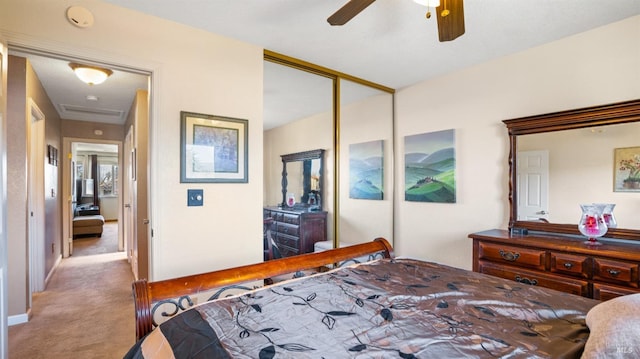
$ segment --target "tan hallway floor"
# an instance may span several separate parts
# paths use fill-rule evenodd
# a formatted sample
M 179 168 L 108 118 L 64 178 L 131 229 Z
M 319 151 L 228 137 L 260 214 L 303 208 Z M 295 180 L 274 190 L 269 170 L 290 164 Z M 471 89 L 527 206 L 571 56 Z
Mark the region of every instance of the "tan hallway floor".
M 61 261 L 59 267 L 55 270 L 45 291 L 34 294 L 31 320 L 27 323 L 11 326 L 9 330 L 9 359 L 64 358 L 122 358 L 135 339 L 134 311 L 131 290 L 132 274 L 124 252 L 114 252 L 117 248 L 117 222 L 106 222 L 102 238 L 82 238 L 74 240 L 74 255 Z

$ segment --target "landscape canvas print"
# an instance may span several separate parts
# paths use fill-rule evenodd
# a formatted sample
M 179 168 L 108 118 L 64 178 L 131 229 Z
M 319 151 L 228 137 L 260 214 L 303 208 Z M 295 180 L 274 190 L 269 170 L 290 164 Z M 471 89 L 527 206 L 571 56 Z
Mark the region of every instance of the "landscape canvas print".
M 456 203 L 455 168 L 455 133 L 453 129 L 408 136 L 405 136 L 405 201 L 452 203 Z
M 377 140 L 363 143 L 353 144 L 349 145 L 349 159 L 350 187 L 349 194 L 350 198 L 358 199 L 383 200 L 383 140 Z

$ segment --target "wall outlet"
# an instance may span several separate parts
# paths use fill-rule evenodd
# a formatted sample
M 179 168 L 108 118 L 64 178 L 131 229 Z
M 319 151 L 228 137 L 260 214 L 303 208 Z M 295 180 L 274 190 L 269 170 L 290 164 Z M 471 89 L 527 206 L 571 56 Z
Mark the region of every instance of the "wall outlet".
M 203 206 L 203 190 L 201 189 L 188 189 L 188 198 L 187 205 L 190 206 Z

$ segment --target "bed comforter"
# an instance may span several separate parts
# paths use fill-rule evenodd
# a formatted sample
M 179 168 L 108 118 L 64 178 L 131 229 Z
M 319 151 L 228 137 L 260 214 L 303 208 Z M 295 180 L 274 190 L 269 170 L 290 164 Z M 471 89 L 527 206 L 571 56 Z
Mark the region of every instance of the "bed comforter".
M 511 358 L 550 358 L 579 357 L 589 334 L 585 321 L 586 314 L 598 301 L 433 263 L 407 259 L 385 259 L 285 282 L 237 296 L 204 303 L 182 313 L 162 324 L 132 348 L 125 358 L 149 359 L 158 358 L 452 358 L 506 357 Z

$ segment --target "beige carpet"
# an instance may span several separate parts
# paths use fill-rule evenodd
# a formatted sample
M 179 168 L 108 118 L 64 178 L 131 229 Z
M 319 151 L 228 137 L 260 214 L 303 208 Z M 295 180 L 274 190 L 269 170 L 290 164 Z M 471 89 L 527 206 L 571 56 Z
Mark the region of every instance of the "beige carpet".
M 103 229 L 103 233 L 101 237 L 93 236 L 79 237 L 73 240 L 73 257 L 116 252 L 118 248 L 117 244 L 118 226 L 117 222 L 109 221 L 104 224 Z
M 74 240 L 74 256 L 64 259 L 54 273 L 45 291 L 35 294 L 33 299 L 32 318 L 28 323 L 16 325 L 9 328 L 9 359 L 64 358 L 122 358 L 135 340 L 134 311 L 131 290 L 131 283 L 133 279 L 129 265 L 123 252 L 114 252 L 117 248 L 117 223 L 111 222 L 106 225 L 102 238 L 86 238 Z

